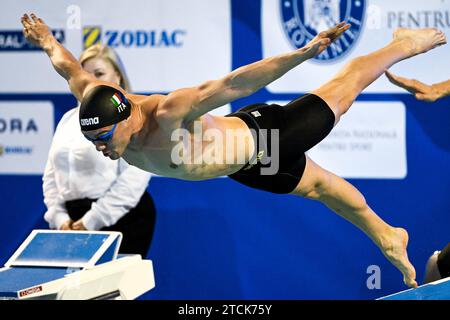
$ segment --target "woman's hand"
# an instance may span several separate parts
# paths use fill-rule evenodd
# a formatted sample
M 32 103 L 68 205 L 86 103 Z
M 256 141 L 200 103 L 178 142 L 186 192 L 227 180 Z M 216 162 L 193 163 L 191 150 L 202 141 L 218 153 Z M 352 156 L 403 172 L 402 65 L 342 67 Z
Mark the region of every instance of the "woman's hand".
M 87 230 L 83 223 L 81 219 L 77 221 L 72 224 L 72 230 L 79 230 L 77 231 Z
M 71 230 L 72 228 L 73 221 L 70 219 L 69 219 L 60 226 L 60 230 Z

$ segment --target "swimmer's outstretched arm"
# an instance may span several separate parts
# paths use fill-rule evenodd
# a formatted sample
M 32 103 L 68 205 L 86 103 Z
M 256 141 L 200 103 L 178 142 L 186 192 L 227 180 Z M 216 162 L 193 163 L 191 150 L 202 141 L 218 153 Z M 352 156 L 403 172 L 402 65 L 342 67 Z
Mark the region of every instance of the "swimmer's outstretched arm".
M 333 40 L 337 39 L 346 30 L 351 26 L 342 21 L 341 23 L 330 29 L 321 33 L 307 44 L 306 46 L 295 51 L 267 58 L 251 64 L 238 68 L 223 78 L 218 80 L 208 81 L 197 87 L 182 89 L 172 92 L 160 105 L 160 112 L 167 110 L 170 116 L 180 117 L 189 120 L 195 119 L 200 116 L 218 107 L 222 106 L 235 100 L 249 95 L 264 87 L 282 76 L 289 71 L 303 62 L 319 54 L 327 48 Z
M 409 79 L 394 75 L 387 70 L 385 73 L 390 82 L 398 86 L 403 88 L 413 94 L 417 99 L 422 100 L 429 102 L 433 102 L 439 99 L 450 95 L 450 80 L 430 85 L 426 84 L 414 79 Z
M 78 101 L 81 101 L 84 92 L 87 86 L 96 80 L 96 78 L 84 70 L 76 58 L 55 39 L 50 30 L 43 20 L 31 13 L 31 18 L 26 14 L 21 18 L 21 22 L 24 27 L 23 32 L 28 42 L 41 48 L 46 52 L 49 57 L 54 68 L 62 77 L 68 81 L 72 93 L 74 94 Z

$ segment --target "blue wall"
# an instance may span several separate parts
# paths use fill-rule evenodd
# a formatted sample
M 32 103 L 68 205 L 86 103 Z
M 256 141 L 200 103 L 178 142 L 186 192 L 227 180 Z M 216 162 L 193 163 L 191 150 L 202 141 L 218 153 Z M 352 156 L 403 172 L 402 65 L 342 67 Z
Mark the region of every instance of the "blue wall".
M 155 264 L 156 288 L 143 297 L 153 299 L 371 299 L 405 289 L 401 275 L 384 257 L 363 233 L 318 203 L 286 195 L 273 195 L 248 188 L 228 179 L 218 179 L 201 182 L 187 182 L 164 178 L 153 178 L 149 186 L 158 210 L 154 239 L 148 256 Z M 429 255 L 449 242 L 450 204 L 448 189 L 450 178 L 450 98 L 431 104 L 417 101 L 409 94 L 362 94 L 359 101 L 403 101 L 407 107 L 407 143 L 408 175 L 404 180 L 349 180 L 362 192 L 373 209 L 390 224 L 405 227 L 410 233 L 409 256 L 417 270 L 419 281 L 423 278 L 424 266 Z M 45 226 L 42 217 L 45 208 L 43 204 L 41 176 L 0 176 L 0 195 L 2 206 L 0 218 L 0 263 L 4 263 L 32 229 Z M 232 2 L 233 32 L 233 68 L 261 59 L 260 14 L 260 1 L 236 1 Z M 76 103 L 71 95 L 2 95 L 0 100 L 52 100 L 55 107 L 55 125 L 62 114 Z M 274 95 L 264 89 L 256 94 L 233 104 L 233 110 L 250 103 L 282 99 L 292 99 L 302 93 Z M 369 290 L 366 285 L 367 276 L 366 270 L 369 265 L 378 265 L 381 269 L 381 290 Z

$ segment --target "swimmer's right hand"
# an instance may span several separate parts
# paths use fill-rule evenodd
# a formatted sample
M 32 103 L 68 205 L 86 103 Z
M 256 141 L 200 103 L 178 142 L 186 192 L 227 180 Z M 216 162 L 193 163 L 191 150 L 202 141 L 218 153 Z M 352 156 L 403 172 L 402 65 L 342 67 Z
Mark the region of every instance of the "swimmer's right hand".
M 24 28 L 23 33 L 28 42 L 34 45 L 45 49 L 45 47 L 50 40 L 54 38 L 49 28 L 42 19 L 37 17 L 36 15 L 32 13 L 31 18 L 26 14 L 22 15 L 21 22 Z

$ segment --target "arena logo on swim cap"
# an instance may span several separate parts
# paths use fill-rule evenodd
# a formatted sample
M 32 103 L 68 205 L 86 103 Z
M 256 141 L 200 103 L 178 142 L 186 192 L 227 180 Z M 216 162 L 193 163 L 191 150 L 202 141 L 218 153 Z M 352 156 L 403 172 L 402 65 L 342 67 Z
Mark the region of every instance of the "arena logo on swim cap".
M 80 119 L 80 122 L 82 126 L 88 126 L 92 125 L 99 124 L 99 117 L 95 117 L 93 118 L 88 118 Z
M 363 26 L 366 5 L 365 0 L 280 0 L 280 9 L 283 26 L 286 35 L 292 45 L 296 48 L 301 48 L 311 40 L 319 33 L 334 26 L 344 20 L 352 26 L 346 31 L 325 50 L 319 55 L 313 58 L 314 61 L 334 61 L 342 57 L 349 52 L 359 37 Z
M 120 113 L 126 109 L 126 105 L 123 100 L 121 96 L 120 97 L 118 93 L 116 93 L 111 97 L 111 101 L 117 109 L 119 113 Z

